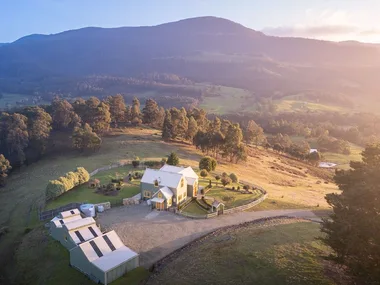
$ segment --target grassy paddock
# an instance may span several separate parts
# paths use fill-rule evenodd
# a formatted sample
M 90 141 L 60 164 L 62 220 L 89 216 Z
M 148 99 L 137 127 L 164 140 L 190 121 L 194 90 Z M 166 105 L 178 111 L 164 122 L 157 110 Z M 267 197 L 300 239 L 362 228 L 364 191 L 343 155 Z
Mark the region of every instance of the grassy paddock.
M 208 212 L 197 204 L 196 201 L 192 201 L 190 204 L 183 209 L 183 212 L 190 214 L 197 215 L 204 215 L 208 214 Z
M 174 257 L 148 282 L 149 285 L 160 284 L 173 284 L 173 280 L 178 284 L 263 284 L 267 285 L 284 284 L 299 285 L 303 284 L 314 285 L 328 285 L 336 283 L 326 275 L 326 262 L 323 257 L 329 255 L 329 250 L 314 238 L 321 236 L 318 225 L 306 222 L 279 221 L 280 225 L 273 221 L 262 225 L 251 225 L 233 229 L 227 229 L 209 237 L 204 241 L 194 245 Z
M 81 185 L 69 191 L 56 199 L 47 204 L 47 209 L 52 209 L 74 202 L 83 202 L 97 204 L 95 203 L 107 202 L 111 202 L 112 205 L 121 205 L 124 198 L 129 198 L 139 193 L 140 191 L 140 180 L 136 180 L 129 183 L 125 183 L 121 188 L 121 189 L 116 196 L 99 194 L 95 192 L 95 189 L 90 189 L 87 183 Z M 101 185 L 111 183 L 112 178 L 123 178 L 127 176 L 130 172 L 139 171 L 130 166 L 123 166 L 121 167 L 101 172 L 91 177 L 100 180 Z

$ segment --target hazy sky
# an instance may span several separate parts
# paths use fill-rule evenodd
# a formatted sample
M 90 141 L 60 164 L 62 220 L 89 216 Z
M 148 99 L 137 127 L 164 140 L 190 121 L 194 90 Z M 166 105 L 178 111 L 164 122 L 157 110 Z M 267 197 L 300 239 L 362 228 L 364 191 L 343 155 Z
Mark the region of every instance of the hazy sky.
M 110 27 L 152 25 L 193 17 L 210 15 L 229 19 L 256 30 L 260 30 L 268 34 L 282 36 L 297 36 L 333 40 L 357 40 L 369 42 L 380 42 L 380 0 L 0 0 L 0 42 L 10 42 L 26 35 L 36 33 L 49 34 L 89 26 Z

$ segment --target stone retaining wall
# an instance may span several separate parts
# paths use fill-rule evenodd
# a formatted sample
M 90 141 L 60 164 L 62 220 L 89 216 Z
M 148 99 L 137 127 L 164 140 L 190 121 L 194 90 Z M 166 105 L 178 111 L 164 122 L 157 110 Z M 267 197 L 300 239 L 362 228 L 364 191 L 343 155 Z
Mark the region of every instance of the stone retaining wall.
M 101 203 L 95 204 L 94 205 L 96 209 L 97 210 L 98 210 L 98 206 L 103 206 L 104 208 L 104 210 L 108 210 L 111 209 L 111 203 L 109 202 L 105 202 Z
M 268 195 L 266 194 L 260 198 L 245 205 L 239 206 L 240 207 L 235 207 L 231 209 L 224 210 L 223 214 L 229 214 L 244 211 L 255 206 L 260 203 L 266 199 Z

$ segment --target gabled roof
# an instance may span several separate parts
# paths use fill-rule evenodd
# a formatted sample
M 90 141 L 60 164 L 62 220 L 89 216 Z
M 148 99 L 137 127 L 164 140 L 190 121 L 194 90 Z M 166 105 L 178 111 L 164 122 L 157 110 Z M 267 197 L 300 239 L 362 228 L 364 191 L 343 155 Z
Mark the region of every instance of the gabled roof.
M 92 225 L 95 225 L 96 227 L 96 223 L 95 220 L 91 217 L 85 217 L 87 218 L 80 219 L 67 223 L 64 224 L 64 228 L 69 231 L 70 231 L 84 227 Z
M 183 176 L 182 174 L 177 173 L 167 172 L 159 170 L 155 170 L 147 168 L 144 173 L 143 178 L 142 176 L 141 182 L 144 183 L 154 184 L 157 179 L 159 186 L 165 186 L 173 188 L 177 188 Z
M 125 262 L 138 255 L 138 254 L 130 249 L 124 245 L 114 230 L 104 234 L 89 241 L 84 242 L 78 245 L 78 247 L 72 250 L 81 250 L 88 260 L 92 263 L 97 267 L 105 272 Z
M 71 210 L 65 211 L 60 213 L 60 218 L 64 218 L 62 219 L 77 215 L 80 215 L 80 211 L 77 209 L 73 209 Z
M 90 240 L 102 235 L 102 233 L 99 228 L 95 225 L 89 225 L 78 229 L 76 229 L 69 231 L 69 234 L 72 240 L 77 244 Z
M 78 220 L 80 220 L 83 218 L 79 215 L 74 215 L 76 216 L 67 217 L 69 218 L 62 219 L 58 217 L 53 218 L 51 221 L 57 228 L 61 228 L 64 224 Z
M 173 193 L 168 187 L 165 186 L 161 188 L 160 187 L 159 191 L 156 192 L 153 196 L 153 197 L 157 195 L 159 193 L 157 192 L 161 192 L 164 195 L 166 199 L 170 199 L 174 194 Z
M 174 173 L 178 173 L 182 174 L 187 178 L 192 178 L 197 179 L 198 177 L 198 176 L 190 166 L 185 168 L 183 167 L 179 167 L 165 164 L 163 167 L 161 167 L 160 171 L 162 171 Z

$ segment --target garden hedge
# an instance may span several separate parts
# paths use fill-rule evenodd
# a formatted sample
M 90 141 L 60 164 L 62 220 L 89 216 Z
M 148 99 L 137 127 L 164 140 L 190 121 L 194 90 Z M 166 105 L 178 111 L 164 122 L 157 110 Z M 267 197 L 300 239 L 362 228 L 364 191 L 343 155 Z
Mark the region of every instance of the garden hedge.
M 89 182 L 90 176 L 86 169 L 82 167 L 79 167 L 74 171 L 69 172 L 55 180 L 50 180 L 46 188 L 46 199 L 49 200 L 56 198 L 75 187 L 84 183 Z

